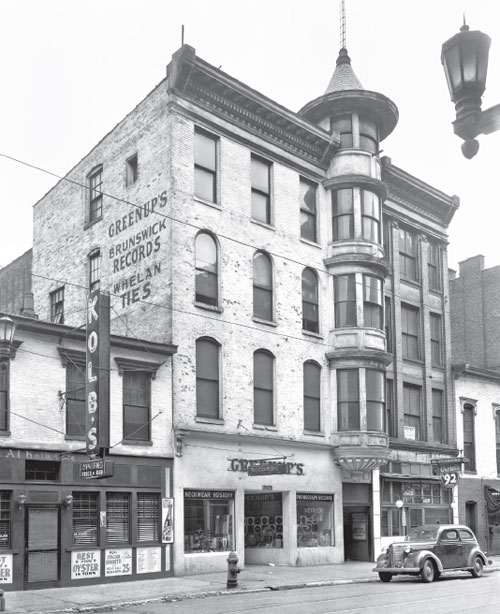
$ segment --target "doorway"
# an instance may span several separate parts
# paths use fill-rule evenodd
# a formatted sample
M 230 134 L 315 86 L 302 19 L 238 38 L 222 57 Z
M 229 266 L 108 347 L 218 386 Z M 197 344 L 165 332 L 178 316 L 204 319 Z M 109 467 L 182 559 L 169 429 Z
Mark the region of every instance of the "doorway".
M 344 519 L 344 540 L 345 560 L 362 561 L 372 561 L 371 534 L 370 518 L 371 510 L 370 506 L 344 506 L 343 521 Z
M 58 507 L 43 507 L 27 506 L 26 510 L 25 553 L 25 589 L 48 587 L 58 586 L 60 567 L 60 515 Z

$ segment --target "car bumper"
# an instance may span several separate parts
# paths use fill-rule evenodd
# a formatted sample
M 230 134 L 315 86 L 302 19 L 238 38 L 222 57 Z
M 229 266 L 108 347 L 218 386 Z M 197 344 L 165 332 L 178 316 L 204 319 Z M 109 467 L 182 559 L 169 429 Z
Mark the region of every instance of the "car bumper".
M 420 567 L 376 567 L 371 571 L 379 572 L 395 574 L 411 574 L 420 573 Z

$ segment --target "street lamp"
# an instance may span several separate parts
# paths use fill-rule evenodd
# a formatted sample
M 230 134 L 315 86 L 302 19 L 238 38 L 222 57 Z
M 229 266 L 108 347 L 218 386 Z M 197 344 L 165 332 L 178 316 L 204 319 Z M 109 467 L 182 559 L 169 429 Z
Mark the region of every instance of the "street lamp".
M 475 156 L 479 148 L 479 142 L 474 138 L 480 134 L 488 134 L 500 129 L 500 104 L 483 111 L 481 109 L 481 99 L 485 89 L 488 64 L 488 57 L 491 40 L 489 36 L 479 31 L 470 31 L 464 20 L 464 24 L 459 32 L 443 44 L 441 58 L 446 77 L 451 99 L 455 103 L 456 119 L 453 123 L 454 132 L 465 141 L 462 145 L 462 151 L 465 157 L 469 159 Z
M 398 529 L 399 535 L 401 535 L 403 530 L 402 515 L 402 509 L 404 505 L 404 501 L 399 498 L 398 499 L 395 503 L 396 507 L 398 510 Z
M 12 355 L 12 347 L 14 336 L 16 326 L 13 320 L 7 316 L 2 316 L 0 319 L 0 361 L 5 360 L 9 360 Z

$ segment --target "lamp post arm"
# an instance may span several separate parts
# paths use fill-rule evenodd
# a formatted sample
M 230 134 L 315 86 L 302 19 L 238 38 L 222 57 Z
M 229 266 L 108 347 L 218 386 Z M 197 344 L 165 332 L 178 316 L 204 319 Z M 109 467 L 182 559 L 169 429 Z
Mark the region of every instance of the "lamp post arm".
M 482 112 L 480 118 L 480 134 L 489 134 L 498 130 L 500 130 L 500 104 L 498 104 L 483 111 Z

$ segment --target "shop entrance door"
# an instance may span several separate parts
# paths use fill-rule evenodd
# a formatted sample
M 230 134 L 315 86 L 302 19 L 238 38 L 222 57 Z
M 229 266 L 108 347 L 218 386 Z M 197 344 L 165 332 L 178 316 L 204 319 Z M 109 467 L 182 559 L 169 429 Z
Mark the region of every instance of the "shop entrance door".
M 25 589 L 58 586 L 59 577 L 60 541 L 59 518 L 59 509 L 55 507 L 30 507 L 26 507 L 25 576 Z
M 371 508 L 368 506 L 344 506 L 344 512 L 343 516 L 344 522 L 344 552 L 345 560 L 369 561 L 372 560 L 371 543 L 371 524 L 370 520 L 371 514 Z

